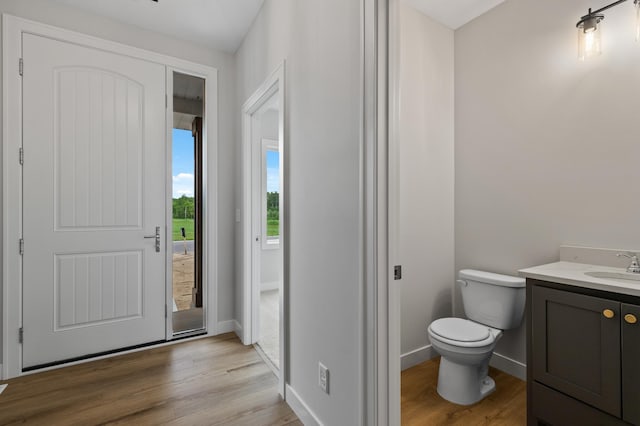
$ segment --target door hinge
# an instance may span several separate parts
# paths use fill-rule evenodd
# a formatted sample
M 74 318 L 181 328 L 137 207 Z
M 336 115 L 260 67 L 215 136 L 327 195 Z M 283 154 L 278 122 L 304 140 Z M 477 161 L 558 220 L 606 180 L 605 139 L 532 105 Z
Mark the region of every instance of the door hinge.
M 394 268 L 394 280 L 401 280 L 402 278 L 402 266 L 400 265 L 395 265 Z
M 19 241 L 19 254 L 22 255 L 24 254 L 24 239 L 21 238 Z
M 19 330 L 19 343 L 22 344 L 24 340 L 24 331 L 23 327 L 20 327 Z
M 24 164 L 24 151 L 22 147 L 20 148 L 19 149 L 19 164 L 22 165 Z
M 168 316 L 168 307 L 165 303 L 165 318 L 169 317 Z
M 165 94 L 165 108 L 168 108 L 168 96 L 169 95 Z
M 19 61 L 19 75 L 22 76 L 23 76 L 23 72 L 24 66 L 23 58 L 20 58 Z

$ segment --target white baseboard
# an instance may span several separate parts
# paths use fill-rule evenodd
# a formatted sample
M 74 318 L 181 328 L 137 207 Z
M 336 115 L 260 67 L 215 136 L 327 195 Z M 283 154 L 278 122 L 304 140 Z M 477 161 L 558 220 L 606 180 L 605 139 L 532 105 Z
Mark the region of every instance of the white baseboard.
M 281 287 L 279 281 L 273 281 L 271 282 L 267 282 L 261 283 L 260 287 L 260 291 L 263 292 L 268 291 L 277 290 Z
M 432 345 L 427 345 L 422 347 L 401 355 L 401 370 L 403 371 L 414 366 L 438 356 L 437 352 L 433 349 Z
M 294 390 L 291 386 L 287 384 L 285 392 L 285 400 L 290 407 L 298 417 L 301 422 L 306 426 L 322 426 L 322 424 L 315 415 L 304 402 Z
M 236 331 L 235 330 L 235 325 L 236 321 L 234 320 L 225 320 L 227 321 L 222 321 L 218 322 L 217 327 L 217 334 L 222 334 L 232 332 Z
M 242 325 L 236 320 L 234 320 L 234 328 L 233 330 L 238 337 L 241 341 L 244 341 L 244 333 Z
M 495 368 L 520 379 L 526 382 L 526 364 L 525 364 L 494 352 L 494 353 L 490 361 L 490 365 Z

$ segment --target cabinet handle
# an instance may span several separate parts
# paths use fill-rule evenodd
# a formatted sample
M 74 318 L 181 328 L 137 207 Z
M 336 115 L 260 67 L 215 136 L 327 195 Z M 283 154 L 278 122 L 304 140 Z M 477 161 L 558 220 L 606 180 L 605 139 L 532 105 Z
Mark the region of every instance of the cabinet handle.
M 603 316 L 607 318 L 607 319 L 611 319 L 614 318 L 615 314 L 615 313 L 613 310 L 609 309 L 605 309 L 603 312 Z
M 624 317 L 625 321 L 629 324 L 636 324 L 637 322 L 638 321 L 636 316 L 632 314 L 626 314 Z

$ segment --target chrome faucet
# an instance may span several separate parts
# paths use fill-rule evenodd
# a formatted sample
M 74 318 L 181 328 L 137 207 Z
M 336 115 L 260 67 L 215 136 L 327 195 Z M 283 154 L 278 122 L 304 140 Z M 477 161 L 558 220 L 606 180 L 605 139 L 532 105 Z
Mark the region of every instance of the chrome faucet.
M 632 273 L 640 273 L 640 265 L 638 259 L 638 255 L 635 253 L 628 252 L 630 253 L 617 253 L 616 256 L 619 257 L 626 257 L 630 259 L 631 261 L 630 265 L 627 268 L 627 272 Z

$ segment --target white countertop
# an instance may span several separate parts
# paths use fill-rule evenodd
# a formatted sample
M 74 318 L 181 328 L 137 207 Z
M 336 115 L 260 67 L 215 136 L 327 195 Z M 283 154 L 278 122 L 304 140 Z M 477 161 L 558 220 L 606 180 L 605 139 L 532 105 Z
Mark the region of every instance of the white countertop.
M 553 263 L 542 265 L 524 269 L 518 271 L 521 277 L 529 278 L 560 283 L 568 285 L 611 292 L 636 296 L 640 296 L 640 281 L 603 278 L 595 278 L 585 274 L 585 272 L 594 272 L 599 271 L 603 272 L 626 273 L 626 269 L 606 266 L 561 261 Z

